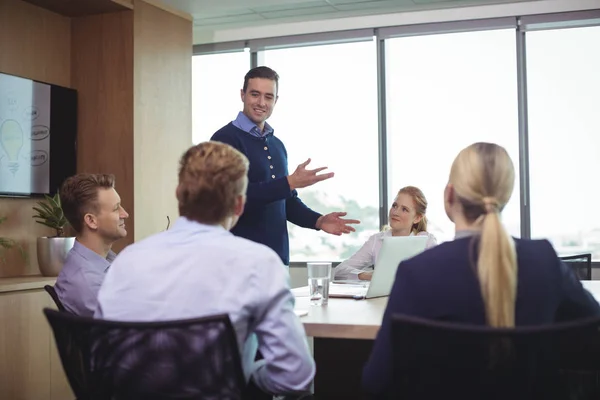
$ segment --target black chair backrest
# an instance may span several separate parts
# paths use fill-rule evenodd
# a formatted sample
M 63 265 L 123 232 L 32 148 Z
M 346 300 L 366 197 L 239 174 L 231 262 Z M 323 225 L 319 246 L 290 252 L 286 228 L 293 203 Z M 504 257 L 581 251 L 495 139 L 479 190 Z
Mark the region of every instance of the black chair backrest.
M 488 400 L 503 399 L 543 400 L 562 399 L 592 399 L 599 395 L 596 371 L 600 371 L 600 318 L 596 318 L 558 325 L 504 329 L 439 322 L 395 315 L 392 320 L 393 373 L 393 398 L 428 400 L 445 398 L 467 400 L 484 399 Z M 575 390 L 581 397 L 570 397 Z M 586 371 L 591 374 L 580 376 L 576 374 Z
M 88 399 L 93 400 L 108 399 L 112 400 L 195 399 L 223 399 L 230 400 L 241 399 L 245 384 L 235 332 L 227 314 L 186 320 L 158 322 L 120 322 L 81 317 L 48 309 L 43 310 L 53 330 L 56 343 L 67 378 L 78 400 Z
M 66 310 L 64 306 L 60 300 L 53 286 L 49 285 L 45 285 L 44 288 L 46 292 L 50 295 L 53 300 L 59 311 L 63 311 L 66 312 Z
M 592 280 L 592 257 L 591 253 L 587 253 L 581 254 L 560 257 L 561 261 L 562 260 L 570 266 L 580 280 Z

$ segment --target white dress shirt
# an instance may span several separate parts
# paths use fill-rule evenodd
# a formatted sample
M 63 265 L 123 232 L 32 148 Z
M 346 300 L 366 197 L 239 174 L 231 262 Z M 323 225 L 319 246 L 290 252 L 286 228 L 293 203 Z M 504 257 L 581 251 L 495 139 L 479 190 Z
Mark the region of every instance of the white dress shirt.
M 334 279 L 339 280 L 359 280 L 358 275 L 364 272 L 372 271 L 373 267 L 376 263 L 379 253 L 381 249 L 384 237 L 388 237 L 392 235 L 391 228 L 371 236 L 363 246 L 353 255 L 348 259 L 338 265 L 334 270 Z M 426 232 L 420 232 L 415 236 L 428 236 L 426 247 L 427 249 L 436 245 L 437 241 L 433 234 Z M 414 236 L 412 231 L 409 236 Z
M 315 373 L 315 365 L 309 351 L 303 326 L 294 312 L 294 298 L 289 287 L 289 272 L 274 251 L 263 245 L 233 235 L 222 227 L 205 225 L 180 217 L 172 228 L 129 246 L 118 255 L 107 274 L 98 296 L 98 306 L 95 317 L 122 321 L 157 321 L 183 319 L 228 313 L 236 332 L 246 380 L 252 376 L 257 386 L 270 393 L 286 393 L 301 392 L 309 389 Z M 263 360 L 255 362 L 257 348 L 262 352 Z

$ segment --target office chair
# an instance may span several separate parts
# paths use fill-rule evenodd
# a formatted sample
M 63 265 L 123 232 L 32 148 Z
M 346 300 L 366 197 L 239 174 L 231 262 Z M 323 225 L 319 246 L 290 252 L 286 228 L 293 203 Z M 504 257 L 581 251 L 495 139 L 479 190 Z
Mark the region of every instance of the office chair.
M 46 308 L 44 313 L 52 328 L 61 361 L 71 387 L 78 400 L 123 400 L 212 399 L 235 400 L 242 399 L 246 384 L 242 370 L 236 336 L 227 314 L 185 320 L 158 322 L 125 322 L 94 319 L 57 311 Z
M 68 312 L 67 311 L 62 303 L 59 298 L 53 286 L 49 285 L 45 285 L 44 287 L 45 291 L 49 294 L 57 307 L 59 311 L 66 312 Z
M 570 266 L 580 280 L 592 280 L 592 256 L 589 252 L 585 254 L 580 254 L 560 257 L 561 261 L 562 260 Z
M 428 400 L 446 398 L 469 400 L 481 399 L 492 400 L 508 399 L 515 400 L 555 400 L 572 399 L 591 400 L 600 398 L 600 384 L 598 379 L 600 368 L 600 318 L 596 317 L 579 321 L 544 326 L 497 329 L 485 326 L 476 326 L 434 321 L 394 314 L 392 318 L 393 381 L 392 398 Z

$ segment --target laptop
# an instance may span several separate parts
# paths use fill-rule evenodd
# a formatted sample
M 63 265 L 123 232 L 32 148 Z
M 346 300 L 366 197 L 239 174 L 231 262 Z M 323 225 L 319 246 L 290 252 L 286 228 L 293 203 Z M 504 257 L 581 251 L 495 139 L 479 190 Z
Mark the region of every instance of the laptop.
M 355 281 L 347 281 L 350 283 L 331 283 L 329 289 L 329 297 L 334 298 L 343 298 L 364 299 L 387 296 L 389 297 L 399 263 L 420 253 L 425 250 L 428 238 L 427 236 L 411 236 L 395 237 L 391 236 L 383 238 L 382 246 L 375 265 L 371 281 L 362 283 Z

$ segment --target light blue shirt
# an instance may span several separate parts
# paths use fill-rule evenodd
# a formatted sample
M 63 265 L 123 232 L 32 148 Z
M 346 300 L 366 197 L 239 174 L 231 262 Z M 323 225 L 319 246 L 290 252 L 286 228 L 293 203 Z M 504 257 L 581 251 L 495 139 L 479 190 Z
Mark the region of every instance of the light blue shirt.
M 262 137 L 274 132 L 273 128 L 266 122 L 265 123 L 264 128 L 262 132 L 256 124 L 247 117 L 241 110 L 235 120 L 231 122 L 234 126 L 250 134 L 257 137 Z
M 125 321 L 157 321 L 193 318 L 225 313 L 229 315 L 236 333 L 246 379 L 252 378 L 261 389 L 274 393 L 302 392 L 308 389 L 314 376 L 315 366 L 307 345 L 304 329 L 294 311 L 294 298 L 289 287 L 289 273 L 275 252 L 263 245 L 235 236 L 220 226 L 208 226 L 180 217 L 172 228 L 129 246 L 119 254 L 107 275 L 98 296 L 98 308 L 94 317 Z M 265 359 L 254 362 L 258 348 Z
M 79 316 L 92 317 L 97 306 L 97 295 L 106 273 L 116 256 L 115 252 L 109 251 L 107 258 L 105 258 L 83 245 L 79 241 L 75 240 L 74 245 L 67 255 L 64 265 L 57 279 L 55 286 L 55 290 L 59 298 L 66 310 Z

